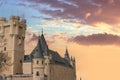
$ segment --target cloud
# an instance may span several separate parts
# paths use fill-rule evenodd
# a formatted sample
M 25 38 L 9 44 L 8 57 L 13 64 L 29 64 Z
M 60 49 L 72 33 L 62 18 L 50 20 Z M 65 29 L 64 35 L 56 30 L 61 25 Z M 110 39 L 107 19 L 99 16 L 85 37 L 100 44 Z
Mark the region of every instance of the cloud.
M 53 1 L 49 0 L 26 0 L 26 1 L 37 5 L 40 4 L 44 4 L 44 6 L 49 5 L 49 8 L 43 9 L 39 7 L 35 8 L 36 9 L 42 13 L 49 15 L 55 18 L 67 19 L 71 20 L 73 19 L 77 19 L 79 21 L 84 22 L 85 20 L 86 24 L 89 24 L 90 25 L 97 22 L 103 22 L 107 24 L 112 24 L 110 25 L 118 24 L 120 21 L 120 8 L 119 10 L 120 5 L 118 4 L 120 4 L 120 0 L 51 0 Z
M 32 15 L 31 18 L 33 18 L 40 19 L 41 17 L 42 16 L 38 16 Z
M 91 13 L 86 13 L 85 17 L 86 19 L 91 16 Z
M 31 42 L 32 41 L 37 41 L 38 39 L 38 35 L 35 33 L 27 30 L 26 33 L 25 37 L 26 35 L 25 43 L 27 44 Z
M 26 7 L 28 6 L 24 3 L 17 3 L 14 5 Z
M 120 36 L 109 34 L 105 33 L 103 34 L 94 34 L 86 36 L 81 35 L 71 38 L 67 41 L 72 42 L 73 42 L 77 43 L 81 45 L 120 45 Z
M 32 43 L 30 42 L 35 42 L 35 44 L 38 40 L 38 35 L 39 37 L 38 33 L 29 31 L 28 29 L 26 32 L 26 37 L 25 41 L 26 45 Z M 54 40 L 53 36 L 45 36 L 46 40 L 48 44 L 51 44 L 55 42 L 55 38 Z M 45 34 L 44 33 L 44 35 L 45 35 Z

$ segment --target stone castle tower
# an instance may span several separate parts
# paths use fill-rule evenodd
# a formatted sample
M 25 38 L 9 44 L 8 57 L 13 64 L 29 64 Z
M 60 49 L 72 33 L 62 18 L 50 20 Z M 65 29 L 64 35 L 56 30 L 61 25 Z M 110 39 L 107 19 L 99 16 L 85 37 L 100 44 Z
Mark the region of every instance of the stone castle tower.
M 42 33 L 38 38 L 38 42 L 36 46 L 31 53 L 28 54 L 30 55 L 24 55 L 24 45 L 25 35 L 26 25 L 26 21 L 25 19 L 21 19 L 17 16 L 11 16 L 9 21 L 8 21 L 4 18 L 0 18 L 0 52 L 5 53 L 3 54 L 8 54 L 9 58 L 10 56 L 10 61 L 8 62 L 12 65 L 8 67 L 7 70 L 3 70 L 5 71 L 1 73 L 7 75 L 7 80 L 57 80 L 76 80 L 76 65 L 75 58 L 72 57 L 70 58 L 69 52 L 67 48 L 66 49 L 64 58 L 59 55 L 59 53 L 48 48 L 48 46 L 44 36 L 43 31 Z
M 24 43 L 25 35 L 26 25 L 26 21 L 25 19 L 19 20 L 21 19 L 17 16 L 11 16 L 9 21 L 8 21 L 4 18 L 0 18 L 0 45 L 1 49 L 0 47 L 0 52 L 7 54 L 9 54 L 7 55 L 11 58 L 10 59 L 9 63 L 11 63 L 11 67 L 10 65 L 9 68 L 2 73 L 7 74 L 21 74 L 23 73 L 22 68 L 22 64 L 24 56 Z M 5 72 L 6 71 L 8 72 Z

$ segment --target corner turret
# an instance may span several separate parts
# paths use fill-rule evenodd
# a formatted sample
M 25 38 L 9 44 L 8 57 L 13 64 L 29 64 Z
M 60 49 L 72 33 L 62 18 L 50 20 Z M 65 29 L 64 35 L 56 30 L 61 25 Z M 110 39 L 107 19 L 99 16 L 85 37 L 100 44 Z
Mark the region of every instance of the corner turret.
M 35 49 L 35 51 L 33 55 L 33 80 L 44 80 L 44 59 L 43 52 L 41 48 L 40 39 L 40 37 L 39 37 L 37 45 Z
M 70 59 L 68 49 L 66 47 L 66 51 L 64 57 L 69 63 L 70 61 Z
M 6 22 L 6 18 L 2 17 L 0 19 L 0 23 L 5 23 Z

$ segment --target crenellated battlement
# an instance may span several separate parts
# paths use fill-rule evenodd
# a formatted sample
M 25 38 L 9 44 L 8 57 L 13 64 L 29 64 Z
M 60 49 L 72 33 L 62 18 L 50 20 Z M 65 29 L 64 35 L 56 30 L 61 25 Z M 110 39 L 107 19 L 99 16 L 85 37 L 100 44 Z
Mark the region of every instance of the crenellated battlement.
M 0 17 L 0 24 L 3 24 L 3 21 L 5 23 L 9 23 L 10 24 L 12 22 L 18 21 L 20 23 L 26 23 L 26 20 L 24 19 L 20 19 L 20 17 L 18 16 L 10 16 L 10 18 L 7 22 L 7 19 L 4 17 Z
M 26 20 L 24 19 L 22 19 L 18 16 L 12 16 L 7 20 L 6 18 L 2 17 L 0 19 L 0 51 L 4 52 L 9 53 L 9 57 L 11 58 L 10 62 L 12 63 L 16 63 L 14 64 L 10 67 L 10 68 L 7 73 L 5 72 L 2 73 L 9 74 L 19 74 L 23 73 L 22 70 L 22 66 L 21 62 L 23 61 L 24 55 L 24 44 L 25 36 L 26 24 Z
M 0 35 L 3 36 L 4 36 L 5 32 L 5 29 L 9 27 L 9 32 L 7 32 L 11 35 L 15 35 L 13 34 L 20 35 L 21 33 L 25 33 L 23 35 L 26 33 L 24 32 L 26 29 L 26 20 L 24 19 L 22 19 L 18 16 L 11 16 L 9 20 L 5 19 L 7 18 L 1 17 L 0 20 Z M 21 31 L 21 29 L 22 29 L 22 30 Z M 24 37 L 25 37 L 25 36 L 24 35 Z
M 1 16 L 0 21 L 6 21 L 6 18 L 2 17 Z

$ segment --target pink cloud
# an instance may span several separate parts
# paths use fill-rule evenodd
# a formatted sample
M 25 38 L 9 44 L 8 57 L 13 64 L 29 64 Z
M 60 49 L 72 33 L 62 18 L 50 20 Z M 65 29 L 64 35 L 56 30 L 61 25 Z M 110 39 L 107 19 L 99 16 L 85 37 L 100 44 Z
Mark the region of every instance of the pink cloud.
M 70 37 L 68 41 L 70 42 L 74 42 L 77 43 L 81 45 L 120 45 L 120 36 L 109 34 L 105 33 L 103 34 L 94 34 L 86 36 L 81 35 L 71 38 Z

